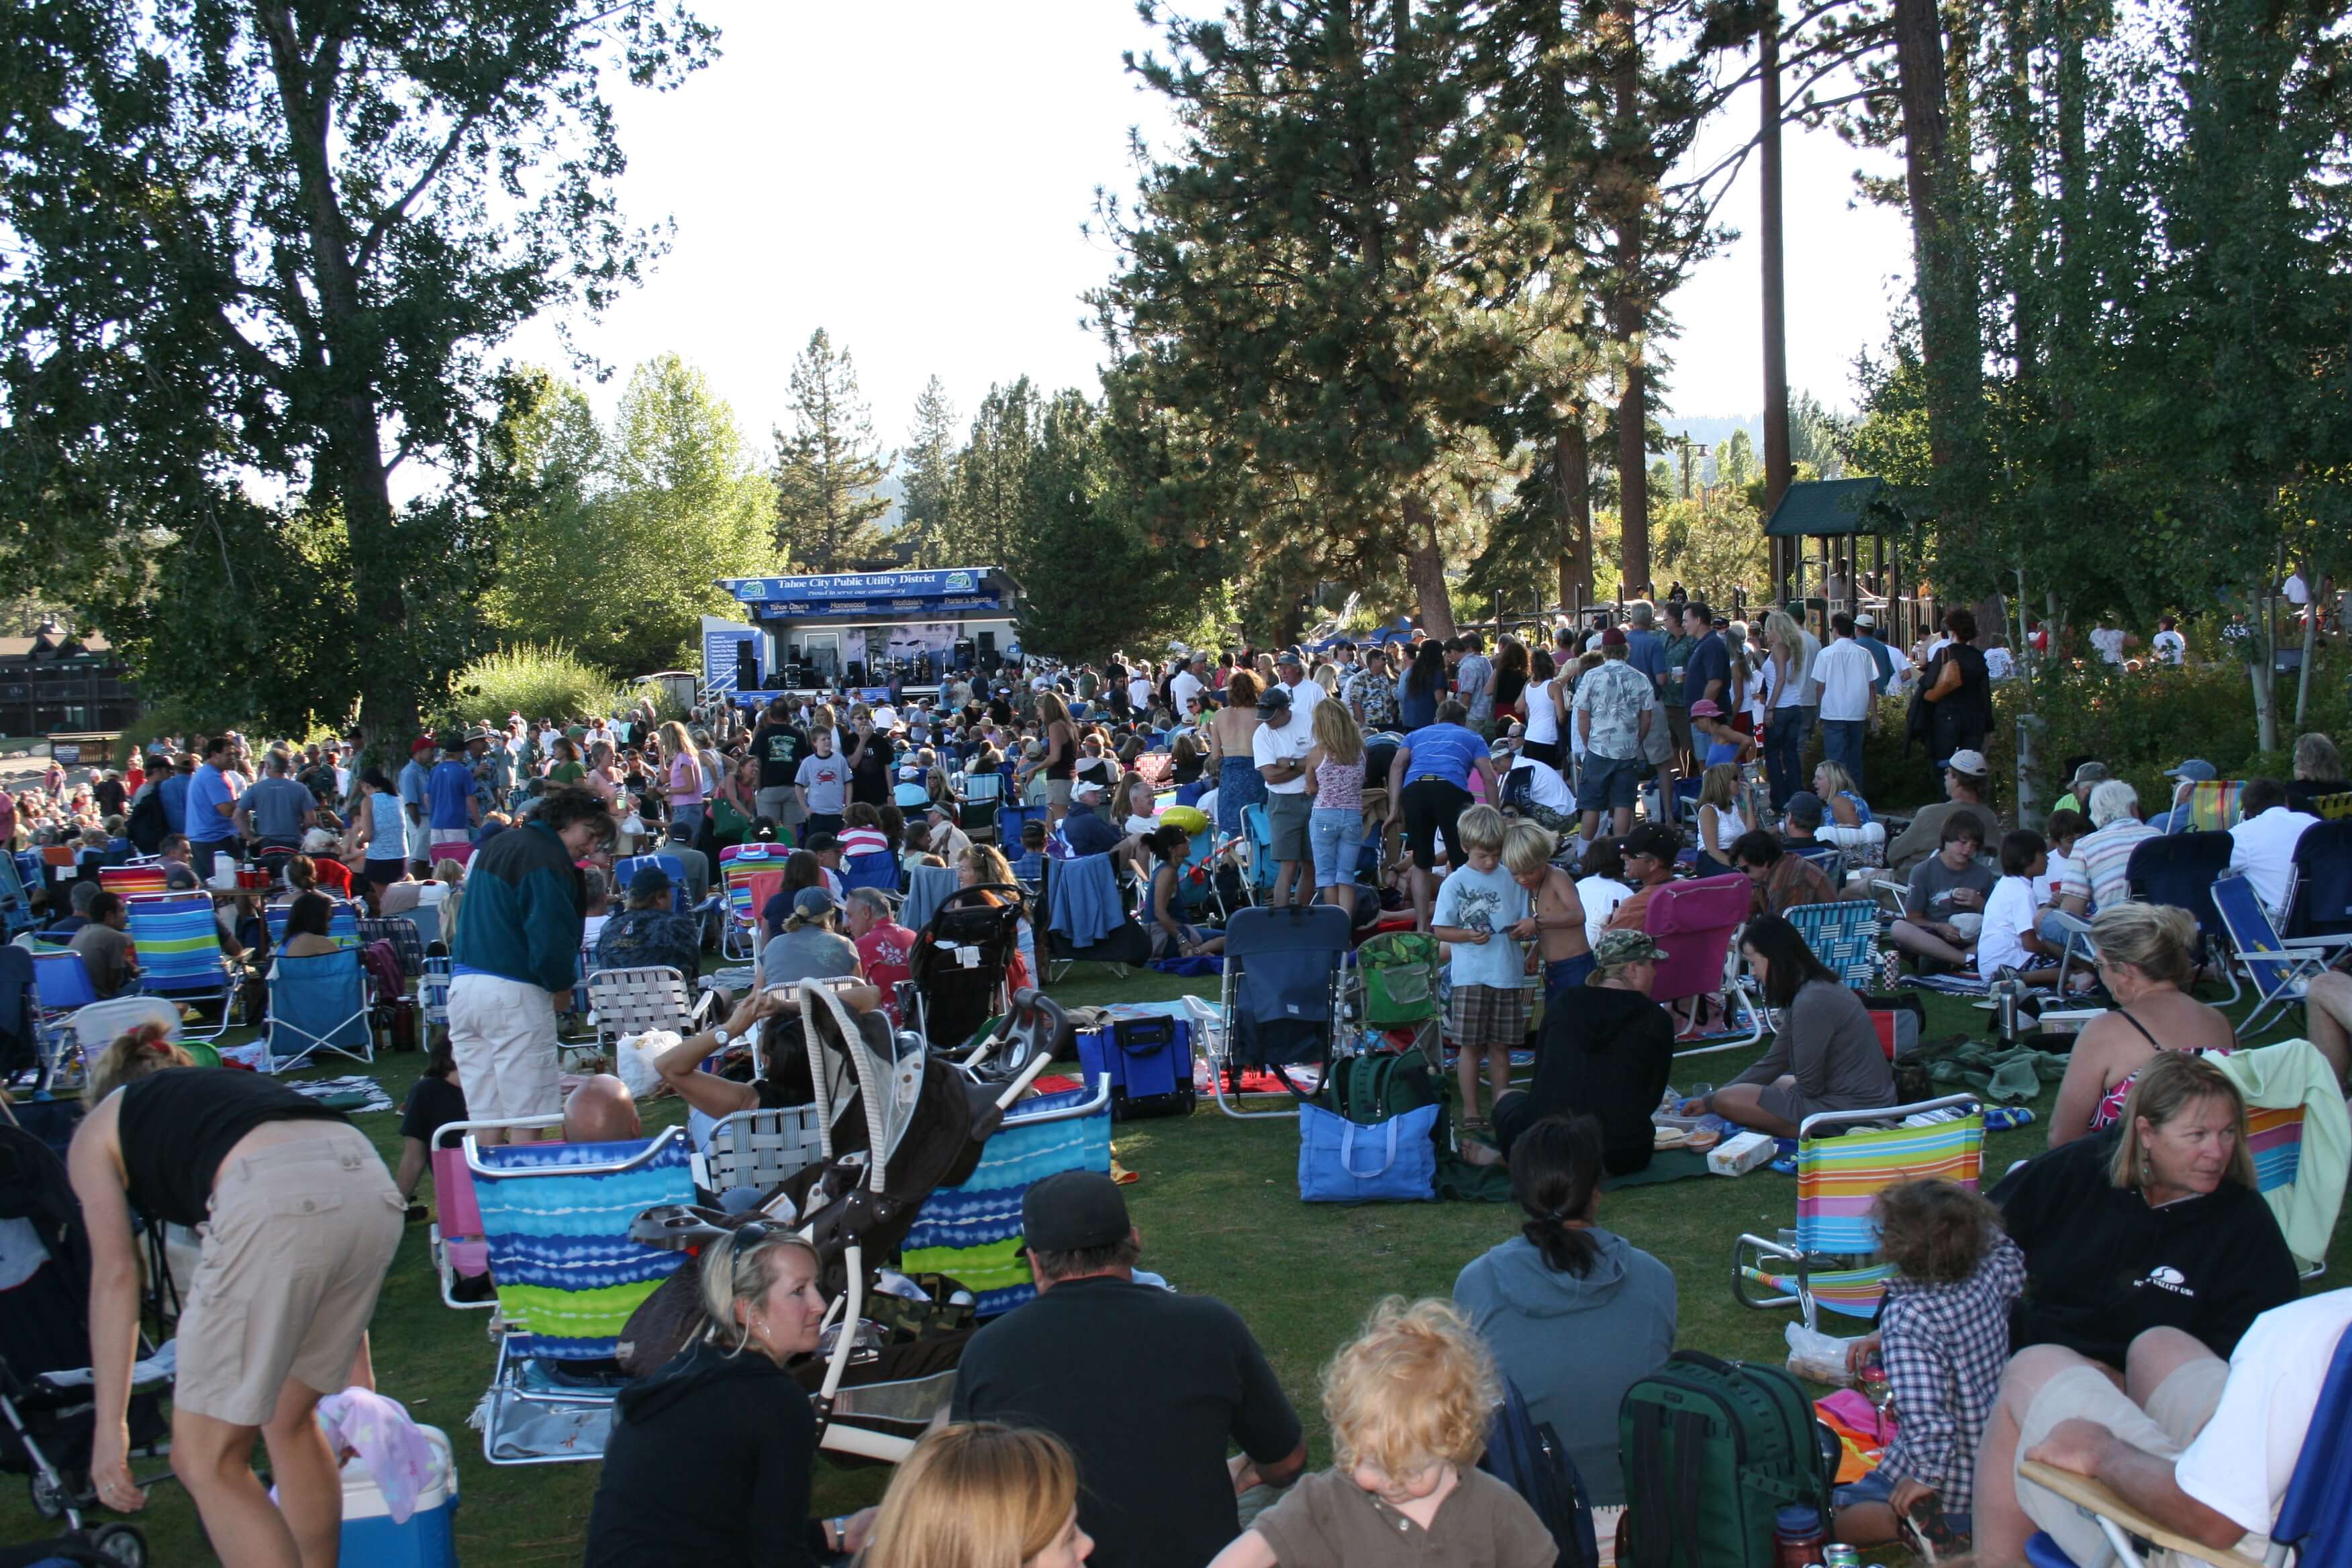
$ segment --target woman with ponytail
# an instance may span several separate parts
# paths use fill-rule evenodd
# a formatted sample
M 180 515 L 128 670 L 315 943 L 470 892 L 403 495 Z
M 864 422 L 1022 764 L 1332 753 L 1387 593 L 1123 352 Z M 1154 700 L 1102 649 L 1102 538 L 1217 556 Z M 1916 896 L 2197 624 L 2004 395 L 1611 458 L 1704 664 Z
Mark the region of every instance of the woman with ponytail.
M 858 1548 L 873 1512 L 817 1521 L 808 1519 L 811 1471 L 818 1433 L 808 1397 L 783 1363 L 816 1349 L 826 1308 L 816 1249 L 779 1223 L 755 1219 L 710 1243 L 698 1258 L 705 1332 L 665 1364 L 621 1392 L 588 1526 L 586 1568 L 669 1568 L 684 1564 L 740 1568 L 811 1564 Z
M 91 1258 L 89 1311 L 95 1419 L 90 1475 L 99 1500 L 113 1511 L 133 1511 L 145 1500 L 129 1475 L 126 1412 L 139 1329 L 140 1268 L 132 1236 L 131 1209 L 152 1219 L 204 1228 L 204 1244 L 180 1321 L 171 1467 L 194 1500 L 215 1552 L 224 1563 L 273 1568 L 332 1561 L 340 1533 L 342 1490 L 336 1462 L 312 1414 L 320 1397 L 353 1384 L 373 1386 L 365 1335 L 383 1275 L 403 1233 L 404 1202 L 369 1139 L 338 1112 L 265 1075 L 197 1067 L 152 1023 L 110 1043 L 92 1066 L 68 1169 L 86 1221 Z M 265 1441 L 278 1497 L 274 1504 L 252 1468 L 255 1437 Z
M 1569 1452 L 1594 1505 L 1623 1505 L 1627 1494 L 1618 1456 L 1617 1413 L 1627 1387 L 1664 1362 L 1674 1345 L 1676 1303 L 1674 1278 L 1664 1264 L 1596 1225 L 1603 1173 L 1601 1130 L 1594 1118 L 1549 1116 L 1517 1134 L 1509 1160 L 1513 1198 L 1526 1215 L 1520 1237 L 1495 1247 L 1464 1268 L 1454 1287 L 1454 1300 L 1492 1350 L 1501 1373 L 1520 1390 L 1536 1422 L 1549 1424 Z

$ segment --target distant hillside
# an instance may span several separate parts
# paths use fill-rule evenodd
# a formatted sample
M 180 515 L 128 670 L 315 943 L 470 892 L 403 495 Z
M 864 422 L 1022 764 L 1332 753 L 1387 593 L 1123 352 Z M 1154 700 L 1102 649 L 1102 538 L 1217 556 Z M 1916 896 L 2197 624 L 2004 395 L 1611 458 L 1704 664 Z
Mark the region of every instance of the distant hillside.
M 1760 459 L 1762 442 L 1761 412 L 1754 415 L 1732 416 L 1667 416 L 1661 418 L 1660 425 L 1669 437 L 1685 437 L 1709 448 L 1707 457 L 1701 463 L 1701 482 L 1716 482 L 1716 453 L 1734 429 L 1744 429 Z

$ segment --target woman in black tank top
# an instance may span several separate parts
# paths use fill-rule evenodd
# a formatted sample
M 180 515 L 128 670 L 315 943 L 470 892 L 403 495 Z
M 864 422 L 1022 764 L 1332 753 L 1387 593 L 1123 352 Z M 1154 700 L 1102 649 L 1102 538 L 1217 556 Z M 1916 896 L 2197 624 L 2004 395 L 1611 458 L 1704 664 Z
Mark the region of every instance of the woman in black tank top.
M 125 1420 L 139 1331 L 140 1281 L 132 1215 L 203 1228 L 199 1267 L 184 1287 L 172 1435 L 172 1468 L 194 1498 L 215 1549 L 225 1563 L 290 1568 L 331 1553 L 340 1531 L 341 1489 L 334 1458 L 312 1415 L 320 1397 L 355 1382 L 372 1385 L 364 1331 L 403 1226 L 404 1203 L 372 1143 L 341 1116 L 267 1076 L 190 1064 L 153 1023 L 109 1045 L 90 1070 L 85 1118 L 69 1150 L 68 1171 L 83 1211 L 91 1258 L 89 1319 L 96 1415 L 90 1475 L 100 1502 L 121 1512 L 143 1505 L 129 1469 Z M 264 1437 L 281 1502 L 273 1505 L 250 1465 L 255 1436 Z

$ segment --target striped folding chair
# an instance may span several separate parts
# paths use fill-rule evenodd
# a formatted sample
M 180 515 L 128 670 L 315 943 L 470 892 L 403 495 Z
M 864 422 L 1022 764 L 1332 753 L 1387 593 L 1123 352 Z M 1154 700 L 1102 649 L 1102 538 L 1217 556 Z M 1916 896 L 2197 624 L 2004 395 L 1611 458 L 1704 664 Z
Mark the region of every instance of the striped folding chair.
M 335 902 L 331 913 L 328 932 L 329 939 L 342 946 L 356 947 L 362 941 L 360 918 L 357 907 L 346 902 Z M 282 945 L 291 909 L 290 903 L 267 905 L 263 911 L 272 951 Z
M 2244 781 L 2217 780 L 2193 782 L 2188 805 L 2189 812 L 2188 831 L 2224 832 L 2242 820 L 2242 799 Z
M 237 967 L 222 951 L 211 898 L 203 894 L 137 899 L 127 903 L 129 932 L 141 963 L 140 992 L 182 1005 L 211 1001 L 220 1005 L 220 1018 L 208 1028 L 192 1024 L 187 1032 L 195 1038 L 215 1040 L 229 1028 L 238 978 Z
M 1900 1183 L 1927 1178 L 1948 1179 L 1974 1192 L 1979 1183 L 1984 1131 L 1983 1106 L 1971 1095 L 1958 1095 L 1888 1109 L 1814 1114 L 1801 1123 L 1797 1158 L 1797 1216 L 1792 1239 L 1786 1242 L 1748 1234 L 1738 1237 L 1733 1253 L 1732 1293 L 1740 1305 L 1759 1310 L 1797 1304 L 1807 1328 L 1814 1328 L 1821 1308 L 1863 1319 L 1874 1315 L 1894 1266 L 1877 1258 L 1879 1232 L 1869 1212 L 1879 1193 Z M 1944 1110 L 1961 1114 L 1916 1126 L 1877 1125 Z M 1760 1298 L 1748 1293 L 1751 1285 L 1772 1293 Z M 1821 1136 L 1824 1129 L 1840 1129 L 1838 1136 Z
M 448 997 L 453 971 L 453 960 L 446 954 L 425 956 L 418 984 L 418 1001 L 421 1024 L 427 1036 L 436 1026 L 446 1030 L 448 1023 Z
M 2254 1163 L 2257 1187 L 2275 1215 L 2305 1279 L 2316 1278 L 2325 1268 L 2325 1256 L 2342 1205 L 2347 1164 L 2352 1164 L 2352 1121 L 2329 1063 L 2309 1041 L 2295 1039 L 2207 1058 L 2235 1084 L 2247 1107 L 2247 1143 Z
M 721 939 L 721 956 L 736 960 L 757 960 L 757 930 L 760 908 L 782 888 L 783 857 L 739 857 L 721 867 L 726 916 Z
M 356 921 L 358 940 L 362 946 L 380 941 L 386 942 L 392 949 L 399 964 L 404 981 L 413 984 L 423 972 L 425 962 L 425 942 L 417 922 L 399 916 L 378 918 L 359 917 Z
M 280 1072 L 309 1065 L 319 1051 L 327 1050 L 372 1065 L 373 1040 L 366 984 L 358 949 L 354 946 L 301 957 L 280 956 L 273 962 L 268 981 L 268 1005 L 265 1026 L 268 1071 Z
M 567 1375 L 562 1368 L 614 1359 L 628 1317 L 683 1260 L 683 1253 L 644 1246 L 628 1238 L 631 1224 L 646 1208 L 695 1202 L 685 1130 L 672 1126 L 648 1141 L 605 1143 L 532 1142 L 485 1146 L 470 1132 L 462 1145 L 497 1297 L 499 1352 L 492 1384 L 480 1414 L 486 1459 L 504 1466 L 601 1458 L 621 1378 Z
M 662 1029 L 688 1037 L 700 1031 L 705 1015 L 716 1005 L 716 993 L 705 992 L 696 999 L 688 978 L 668 966 L 650 966 L 597 970 L 586 975 L 585 989 L 595 1028 L 594 1047 L 601 1053 L 611 1054 L 623 1037 Z
M 1023 1201 L 1034 1183 L 1066 1170 L 1089 1170 L 1108 1173 L 1110 1168 L 1110 1079 L 1102 1074 L 1092 1091 L 1078 1089 L 1018 1101 L 983 1146 L 979 1164 L 961 1185 L 935 1188 L 920 1205 L 903 1247 L 902 1267 L 910 1273 L 940 1272 L 963 1282 L 976 1296 L 976 1314 L 983 1319 L 1011 1310 L 1034 1297 L 1034 1280 L 1024 1248 Z
M 1879 912 L 1874 900 L 1861 900 L 1791 907 L 1785 916 L 1804 939 L 1810 950 L 1847 987 L 1868 990 L 1881 979 L 1876 942 L 1879 932 Z
M 168 892 L 166 870 L 161 861 L 150 861 L 140 864 L 100 868 L 99 878 L 102 888 L 127 900 L 134 896 L 162 895 Z

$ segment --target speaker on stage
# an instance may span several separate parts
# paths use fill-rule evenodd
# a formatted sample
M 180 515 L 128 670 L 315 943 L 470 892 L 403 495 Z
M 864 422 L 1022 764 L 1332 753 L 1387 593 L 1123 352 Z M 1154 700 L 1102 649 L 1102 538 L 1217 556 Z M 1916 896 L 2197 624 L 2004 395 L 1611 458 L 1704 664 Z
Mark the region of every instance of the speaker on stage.
M 806 671 L 803 666 L 795 663 L 786 665 L 782 671 L 782 688 L 786 690 L 800 690 L 807 685 Z
M 866 685 L 866 668 L 864 660 L 853 660 L 846 664 L 845 684 L 853 689 Z
M 737 658 L 736 689 L 741 691 L 752 691 L 761 689 L 756 639 L 750 637 L 737 638 L 736 648 Z
M 958 638 L 953 645 L 951 658 L 951 668 L 969 671 L 974 665 L 974 644 L 971 638 Z
M 977 653 L 982 668 L 992 673 L 997 669 L 999 662 L 996 647 L 996 635 L 992 631 L 983 630 L 977 635 Z

